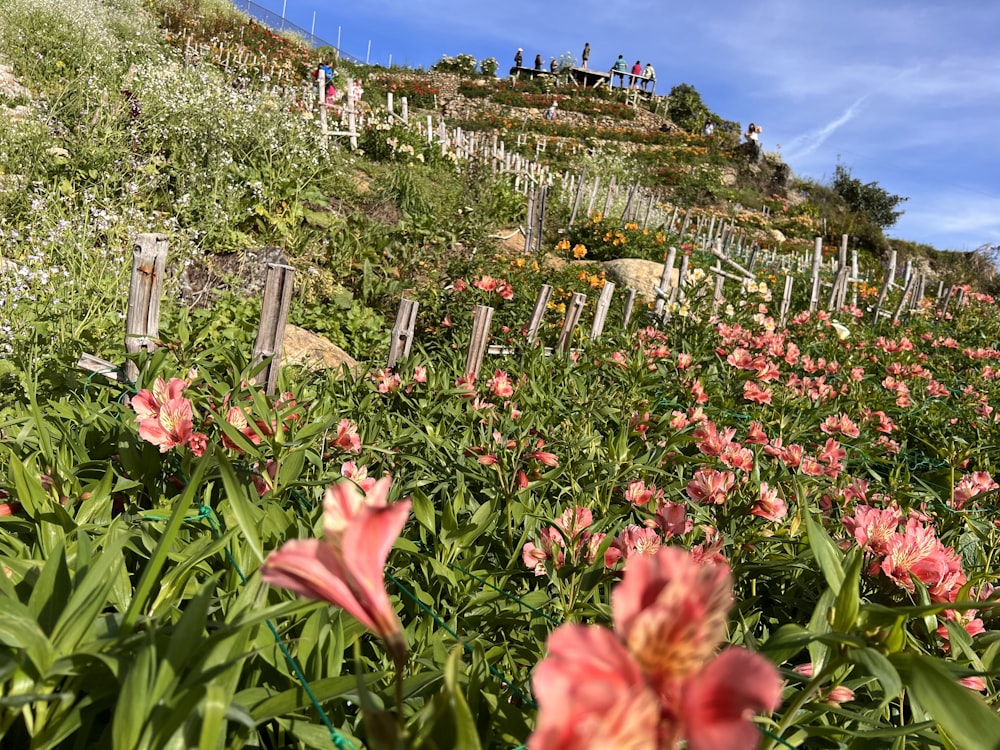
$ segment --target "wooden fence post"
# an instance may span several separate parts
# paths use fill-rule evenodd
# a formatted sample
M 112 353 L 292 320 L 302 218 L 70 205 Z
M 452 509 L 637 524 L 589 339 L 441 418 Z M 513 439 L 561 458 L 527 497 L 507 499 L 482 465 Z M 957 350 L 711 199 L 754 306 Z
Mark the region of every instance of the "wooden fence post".
M 548 190 L 548 186 L 543 184 L 539 190 L 540 194 L 537 215 L 537 224 L 535 240 L 535 250 L 540 253 L 542 248 L 544 225 L 544 221 L 547 198 Z
M 578 210 L 581 199 L 587 172 L 586 168 L 584 168 L 581 173 L 579 179 L 579 183 L 577 187 L 572 209 L 567 228 L 568 229 L 572 227 L 577 215 Z
M 661 276 L 659 288 L 665 293 L 669 293 L 672 282 L 672 277 L 674 264 L 677 251 L 676 247 L 670 245 L 666 258 Z M 658 295 L 654 305 L 654 315 L 661 316 L 666 299 L 665 296 Z
M 637 292 L 635 288 L 629 287 L 626 292 L 626 297 L 624 305 L 622 328 L 627 328 L 633 311 L 634 303 Z
M 602 334 L 615 289 L 615 283 L 606 280 L 596 305 L 590 336 L 590 341 L 596 341 Z
M 561 354 L 568 351 L 571 341 L 573 331 L 579 321 L 587 299 L 586 295 L 579 293 L 574 293 L 572 298 L 566 309 L 564 323 L 559 336 L 555 350 Z
M 477 304 L 474 311 L 473 326 L 465 367 L 465 374 L 477 379 L 479 374 L 486 351 L 492 317 L 494 312 L 494 308 Z
M 390 348 L 386 366 L 390 369 L 395 368 L 399 360 L 408 357 L 413 340 L 417 311 L 420 303 L 402 297 L 399 305 L 395 322 L 391 333 Z
M 612 175 L 610 179 L 605 202 L 602 217 L 606 222 L 610 210 L 616 185 L 616 176 Z
M 600 183 L 600 176 L 596 175 L 589 202 L 587 212 L 588 217 L 591 216 L 593 212 Z
M 780 307 L 779 322 L 779 326 L 783 328 L 785 326 L 788 312 L 790 307 L 793 282 L 793 277 L 790 275 L 786 275 L 785 278 L 783 294 Z
M 268 263 L 267 272 L 258 332 L 252 355 L 252 365 L 256 366 L 269 359 L 266 365 L 254 378 L 256 383 L 265 385 L 265 392 L 269 395 L 273 394 L 277 385 L 285 329 L 293 290 L 294 268 L 288 265 Z
M 133 250 L 133 263 L 126 320 L 125 350 L 127 354 L 132 355 L 144 350 L 151 352 L 155 351 L 159 328 L 160 300 L 162 292 L 162 284 L 168 247 L 167 236 L 158 234 L 140 234 L 136 238 Z M 125 365 L 126 378 L 131 382 L 136 382 L 139 372 L 136 364 L 130 360 Z
M 552 287 L 547 284 L 543 284 L 539 291 L 533 311 L 527 327 L 526 336 L 526 340 L 529 346 L 534 342 L 546 308 L 552 292 Z
M 809 308 L 810 312 L 814 312 L 818 309 L 820 290 L 820 272 L 822 261 L 822 237 L 816 237 L 815 240 L 811 273 L 811 279 L 812 283 Z
M 537 209 L 536 191 L 532 190 L 528 195 L 524 236 L 525 237 L 523 253 L 527 255 L 531 252 L 534 227 L 536 221 L 535 216 Z
M 680 268 L 679 266 L 677 285 L 671 288 L 669 301 L 673 303 L 684 300 L 686 295 L 683 288 L 687 274 L 689 263 L 689 256 L 685 253 L 681 258 Z

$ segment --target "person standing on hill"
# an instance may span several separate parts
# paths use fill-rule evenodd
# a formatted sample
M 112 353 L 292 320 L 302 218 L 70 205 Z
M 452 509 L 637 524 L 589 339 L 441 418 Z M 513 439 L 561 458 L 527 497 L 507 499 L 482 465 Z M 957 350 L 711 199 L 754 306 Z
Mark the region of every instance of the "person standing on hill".
M 638 89 L 640 84 L 640 80 L 643 70 L 641 63 L 638 59 L 631 68 L 631 79 L 630 88 L 634 89 Z
M 624 88 L 624 76 L 628 71 L 627 63 L 624 59 L 623 55 L 619 55 L 611 71 L 612 75 L 612 87 L 613 85 L 614 77 L 617 76 L 620 86 Z
M 590 47 L 589 42 L 586 42 L 583 49 L 582 56 L 582 68 L 587 70 L 590 54 Z
M 655 70 L 651 63 L 647 63 L 642 72 L 642 78 L 641 85 L 644 92 L 647 90 L 647 86 L 651 84 L 651 89 L 655 91 L 655 85 L 656 77 Z
M 543 70 L 543 62 L 542 58 L 540 54 L 536 54 L 536 57 L 534 63 L 534 70 Z
M 518 48 L 516 53 L 514 57 L 515 66 L 519 68 L 523 66 L 523 48 Z

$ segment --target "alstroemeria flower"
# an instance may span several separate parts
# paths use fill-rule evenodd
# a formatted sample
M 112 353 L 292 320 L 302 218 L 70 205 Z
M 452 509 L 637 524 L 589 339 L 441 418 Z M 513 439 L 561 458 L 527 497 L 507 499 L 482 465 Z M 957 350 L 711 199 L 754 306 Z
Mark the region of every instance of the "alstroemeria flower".
M 303 597 L 324 600 L 343 609 L 380 637 L 386 644 L 398 667 L 406 658 L 407 646 L 400 622 L 389 600 L 384 583 L 384 569 L 388 554 L 408 518 L 411 504 L 409 500 L 390 504 L 386 502 L 391 480 L 383 477 L 366 495 L 352 482 L 342 482 L 330 487 L 324 497 L 324 539 L 292 540 L 270 554 L 261 568 L 261 577 L 266 583 L 288 589 Z
M 532 686 L 540 707 L 537 728 L 527 743 L 530 750 L 630 748 L 656 750 L 672 748 L 683 738 L 689 750 L 749 750 L 757 746 L 760 735 L 750 718 L 753 713 L 773 711 L 779 703 L 782 683 L 774 666 L 764 658 L 736 646 L 716 655 L 715 651 L 725 636 L 727 612 L 732 603 L 730 571 L 725 564 L 701 564 L 679 548 L 663 547 L 654 555 L 630 558 L 623 580 L 612 595 L 614 631 L 593 626 L 563 625 L 549 638 L 547 655 L 537 667 Z

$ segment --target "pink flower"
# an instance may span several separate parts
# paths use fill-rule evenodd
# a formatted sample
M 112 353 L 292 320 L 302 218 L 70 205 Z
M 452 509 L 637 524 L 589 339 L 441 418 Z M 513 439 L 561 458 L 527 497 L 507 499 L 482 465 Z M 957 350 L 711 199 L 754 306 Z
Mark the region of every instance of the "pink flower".
M 667 546 L 651 557 L 638 557 L 629 563 L 622 582 L 612 594 L 614 631 L 576 625 L 563 625 L 550 636 L 547 655 L 537 667 L 532 687 L 540 706 L 537 729 L 528 742 L 529 750 L 573 748 L 626 748 L 638 750 L 672 748 L 683 738 L 689 750 L 748 750 L 757 746 L 760 735 L 750 719 L 751 713 L 774 710 L 780 702 L 781 682 L 776 670 L 766 659 L 738 647 L 714 654 L 725 635 L 727 613 L 732 601 L 728 566 L 700 565 L 688 553 Z
M 344 452 L 357 454 L 361 452 L 361 439 L 358 433 L 358 428 L 348 419 L 344 418 L 339 423 L 336 436 L 331 443 Z
M 383 477 L 366 496 L 351 482 L 342 482 L 330 487 L 324 497 L 324 539 L 292 540 L 270 554 L 261 567 L 261 578 L 266 583 L 288 589 L 303 597 L 324 600 L 345 610 L 383 640 L 399 668 L 405 662 L 407 647 L 402 628 L 388 597 L 383 578 L 388 553 L 407 520 L 411 504 L 409 500 L 388 504 L 387 498 L 391 480 Z
M 356 484 L 366 493 L 370 492 L 375 487 L 377 480 L 373 477 L 369 477 L 367 466 L 363 465 L 359 467 L 354 461 L 347 461 L 342 464 L 340 472 L 342 476 L 352 481 Z
M 422 366 L 417 366 L 414 368 L 413 381 L 416 383 L 427 383 L 427 372 L 426 367 Z
M 703 468 L 696 472 L 692 481 L 687 484 L 686 491 L 689 497 L 699 503 L 720 505 L 724 503 L 727 495 L 734 485 L 735 475 L 731 472 L 722 472 L 709 468 Z
M 139 424 L 138 432 L 141 437 L 159 448 L 160 452 L 164 453 L 174 447 L 188 443 L 194 437 L 193 426 L 193 408 L 191 403 L 187 398 L 177 397 L 168 400 L 160 406 L 157 415 L 146 418 L 137 417 Z
M 843 518 L 842 522 L 849 533 L 853 535 L 857 544 L 865 550 L 877 555 L 887 554 L 889 548 L 888 541 L 894 535 L 899 524 L 902 520 L 902 515 L 898 508 L 894 505 L 884 509 L 880 509 L 864 505 L 857 505 L 853 517 Z
M 646 505 L 652 501 L 662 499 L 664 494 L 663 491 L 658 489 L 654 483 L 647 488 L 643 480 L 638 480 L 629 484 L 625 494 L 625 499 L 634 505 Z
M 614 633 L 604 627 L 572 625 L 561 626 L 549 637 L 546 656 L 539 664 L 532 678 L 533 693 L 537 696 L 539 711 L 536 729 L 528 741 L 528 750 L 565 750 L 569 748 L 600 750 L 623 748 L 627 750 L 655 750 L 659 747 L 658 728 L 660 717 L 659 697 L 645 681 L 640 668 Z
M 495 396 L 499 398 L 509 398 L 513 395 L 514 391 L 513 385 L 505 371 L 499 370 L 495 370 L 493 377 L 487 381 L 486 386 L 491 392 Z
M 646 522 L 646 526 L 655 525 L 661 529 L 665 539 L 689 533 L 693 528 L 693 520 L 686 515 L 687 508 L 682 504 L 668 501 L 661 504 L 657 509 L 652 520 Z
M 783 499 L 778 495 L 777 490 L 769 487 L 767 482 L 761 482 L 758 501 L 750 511 L 752 515 L 755 515 L 774 522 L 780 522 L 787 514 L 787 506 Z
M 744 399 L 759 404 L 770 404 L 772 400 L 772 394 L 770 390 L 765 388 L 761 388 L 755 381 L 745 381 L 743 392 Z
M 620 560 L 627 560 L 635 556 L 651 555 L 656 553 L 661 545 L 661 540 L 654 528 L 645 528 L 635 525 L 629 525 L 618 534 L 605 552 L 605 566 L 611 568 Z

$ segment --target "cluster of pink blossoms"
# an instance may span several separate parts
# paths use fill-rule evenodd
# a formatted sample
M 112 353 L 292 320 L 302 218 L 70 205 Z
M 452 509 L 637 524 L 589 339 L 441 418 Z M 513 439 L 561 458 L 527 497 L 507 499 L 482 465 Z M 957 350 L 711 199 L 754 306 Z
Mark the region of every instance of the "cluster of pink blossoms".
M 593 522 L 592 512 L 585 507 L 577 506 L 566 510 L 553 526 L 546 527 L 540 533 L 537 544 L 530 541 L 522 547 L 522 559 L 526 567 L 533 570 L 537 577 L 546 574 L 546 562 L 558 569 L 565 565 L 565 553 L 569 552 L 574 563 L 592 563 L 605 536 L 603 533 L 593 534 L 587 529 Z
M 931 600 L 938 602 L 954 601 L 959 590 L 966 582 L 961 556 L 951 547 L 947 547 L 937 538 L 934 528 L 926 523 L 926 518 L 910 517 L 900 529 L 905 517 L 896 505 L 881 508 L 865 505 L 857 505 L 853 516 L 842 519 L 844 526 L 854 536 L 856 543 L 872 556 L 873 560 L 869 568 L 869 575 L 882 573 L 898 587 L 910 593 L 915 591 L 914 577 L 927 587 Z
M 567 623 L 550 635 L 546 655 L 536 668 L 531 685 L 539 704 L 538 723 L 528 742 L 529 750 L 632 748 L 636 750 L 668 750 L 683 741 L 688 750 L 749 750 L 757 746 L 761 735 L 751 719 L 754 713 L 775 711 L 780 702 L 782 683 L 774 666 L 764 658 L 736 646 L 715 652 L 725 638 L 727 613 L 732 604 L 730 572 L 725 564 L 701 564 L 679 548 L 663 547 L 653 556 L 639 557 L 629 562 L 623 579 L 612 595 L 613 629 Z
M 194 411 L 192 402 L 182 395 L 189 384 L 185 379 L 173 378 L 166 382 L 161 378 L 157 378 L 152 390 L 143 389 L 130 401 L 136 413 L 136 420 L 140 437 L 157 446 L 162 454 L 178 446 L 188 446 L 196 456 L 202 456 L 207 447 L 207 435 L 194 431 Z

